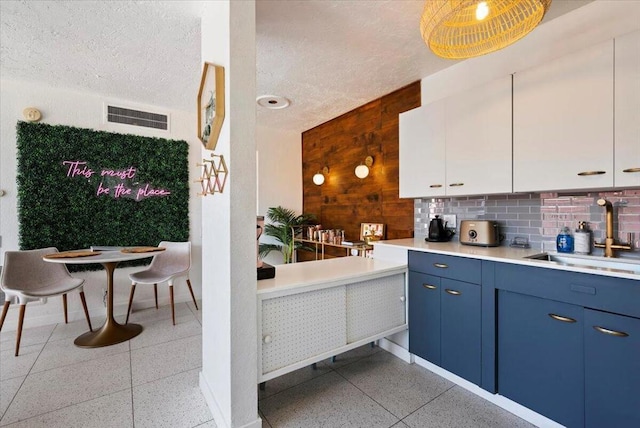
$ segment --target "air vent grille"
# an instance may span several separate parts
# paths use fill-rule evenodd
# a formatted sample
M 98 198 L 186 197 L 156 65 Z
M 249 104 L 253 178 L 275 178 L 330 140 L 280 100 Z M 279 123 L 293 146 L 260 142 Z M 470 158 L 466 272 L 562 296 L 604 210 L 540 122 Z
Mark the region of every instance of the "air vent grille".
M 167 115 L 148 112 L 118 107 L 109 105 L 107 111 L 107 122 L 124 124 L 142 127 L 164 130 L 168 130 L 168 117 Z

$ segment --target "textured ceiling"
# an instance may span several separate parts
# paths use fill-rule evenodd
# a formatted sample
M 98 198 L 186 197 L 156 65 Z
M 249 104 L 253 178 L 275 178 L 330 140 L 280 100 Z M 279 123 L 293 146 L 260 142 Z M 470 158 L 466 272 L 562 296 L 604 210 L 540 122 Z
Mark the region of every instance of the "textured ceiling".
M 203 1 L 16 1 L 1 0 L 0 5 L 0 77 L 44 82 L 54 86 L 80 89 L 141 103 L 182 110 L 193 110 L 200 73 L 200 18 L 203 8 Z M 256 0 L 257 95 L 280 95 L 292 100 L 289 108 L 271 111 L 257 106 L 259 125 L 301 132 L 455 63 L 435 57 L 421 41 L 418 23 L 424 0 Z M 546 21 L 583 5 L 590 1 L 554 0 Z
M 457 62 L 436 57 L 425 45 L 420 35 L 419 22 L 425 0 L 326 1 L 258 0 L 256 12 L 257 74 L 257 87 L 260 95 L 267 94 L 285 96 L 291 100 L 291 106 L 284 110 L 258 109 L 258 122 L 274 127 L 304 131 L 349 111 L 363 104 L 452 65 Z M 591 1 L 554 0 L 545 22 L 586 4 Z
M 0 3 L 0 73 L 1 77 L 45 82 L 53 86 L 80 89 L 142 103 L 184 110 L 194 109 L 200 74 L 200 19 L 202 6 L 200 2 L 180 1 L 153 2 L 131 1 L 2 1 Z

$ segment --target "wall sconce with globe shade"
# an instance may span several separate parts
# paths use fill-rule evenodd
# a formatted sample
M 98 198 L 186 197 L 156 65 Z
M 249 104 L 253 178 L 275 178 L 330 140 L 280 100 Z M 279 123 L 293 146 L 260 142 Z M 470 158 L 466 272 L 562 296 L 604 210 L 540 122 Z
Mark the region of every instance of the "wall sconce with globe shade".
M 322 170 L 317 172 L 313 177 L 313 183 L 319 186 L 322 185 L 325 181 L 325 175 L 329 174 L 329 169 L 326 165 Z
M 373 164 L 374 160 L 372 156 L 367 156 L 364 161 L 364 162 L 359 165 L 355 168 L 355 174 L 358 178 L 362 179 L 366 178 L 369 174 L 369 169 Z

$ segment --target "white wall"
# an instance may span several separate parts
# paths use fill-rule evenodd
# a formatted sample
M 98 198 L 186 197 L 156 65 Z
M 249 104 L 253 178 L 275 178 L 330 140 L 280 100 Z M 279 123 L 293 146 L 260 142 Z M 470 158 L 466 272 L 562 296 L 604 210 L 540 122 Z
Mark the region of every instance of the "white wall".
M 203 271 L 203 365 L 200 377 L 200 386 L 218 427 L 261 427 L 257 409 L 257 315 L 256 298 L 257 286 L 255 234 L 256 210 L 256 145 L 255 126 L 256 122 L 255 1 L 225 1 L 207 2 L 202 21 L 202 59 L 225 67 L 225 100 L 226 114 L 215 153 L 225 157 L 229 170 L 228 181 L 224 193 L 205 198 L 203 202 Z
M 42 123 L 57 124 L 114 132 L 189 141 L 190 189 L 190 234 L 193 252 L 193 267 L 191 273 L 191 282 L 197 297 L 201 294 L 201 270 L 200 266 L 201 242 L 201 201 L 196 195 L 198 187 L 194 182 L 199 176 L 200 171 L 195 165 L 200 155 L 201 143 L 197 139 L 195 129 L 196 123 L 195 112 L 169 110 L 160 106 L 139 105 L 133 100 L 116 100 L 96 94 L 49 86 L 46 82 L 28 82 L 2 79 L 0 83 L 1 138 L 0 143 L 0 189 L 7 193 L 0 198 L 0 228 L 2 261 L 6 250 L 19 250 L 17 205 L 16 162 L 16 123 L 23 119 L 22 112 L 25 107 L 37 107 L 43 114 Z M 106 101 L 151 111 L 161 111 L 170 114 L 171 128 L 170 132 L 139 128 L 132 126 L 103 123 L 103 103 Z M 102 290 L 106 288 L 105 271 L 74 273 L 86 280 L 84 287 L 91 316 L 105 315 L 105 309 L 102 302 Z M 45 305 L 38 302 L 30 303 L 26 312 L 25 323 L 26 327 L 59 322 L 63 320 L 60 299 L 52 299 Z M 114 302 L 116 315 L 126 314 L 130 284 L 128 274 L 141 268 L 136 268 L 116 269 L 114 279 L 115 289 Z M 153 306 L 153 291 L 148 287 L 138 287 L 133 309 Z M 70 293 L 69 298 L 69 320 L 85 319 L 77 293 Z M 3 329 L 14 330 L 17 324 L 17 305 L 12 305 Z M 191 301 L 186 285 L 177 284 L 174 291 L 176 301 Z M 169 304 L 168 286 L 158 286 L 159 304 Z
M 301 133 L 294 131 L 279 130 L 262 127 L 257 127 L 256 131 L 258 155 L 258 208 L 257 215 L 265 216 L 269 207 L 281 206 L 294 210 L 298 213 L 302 214 L 302 166 Z M 267 263 L 274 265 L 283 264 L 283 255 L 278 252 L 272 252 L 263 260 Z M 264 235 L 259 240 L 263 243 L 278 243 L 274 238 Z

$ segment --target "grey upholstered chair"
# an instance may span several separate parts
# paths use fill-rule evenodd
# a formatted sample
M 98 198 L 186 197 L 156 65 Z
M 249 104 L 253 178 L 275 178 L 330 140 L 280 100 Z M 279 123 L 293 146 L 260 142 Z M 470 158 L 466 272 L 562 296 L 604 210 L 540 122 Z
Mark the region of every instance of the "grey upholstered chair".
M 82 286 L 85 280 L 72 277 L 64 264 L 50 263 L 43 260 L 43 256 L 58 252 L 57 248 L 53 247 L 21 251 L 6 251 L 0 282 L 0 287 L 6 296 L 0 320 L 0 330 L 1 330 L 10 305 L 15 298 L 20 306 L 15 353 L 18 357 L 26 305 L 29 301 L 46 300 L 47 298 L 61 295 L 63 300 L 64 318 L 66 323 L 68 322 L 67 307 L 67 293 L 77 289 L 79 292 L 87 322 L 92 332 L 92 328 Z
M 191 264 L 191 241 L 179 242 L 162 241 L 158 246 L 166 248 L 166 250 L 156 255 L 147 269 L 129 275 L 132 283 L 126 320 L 128 322 L 135 290 L 137 284 L 154 284 L 155 305 L 158 309 L 157 283 L 168 282 L 170 295 L 173 325 L 175 325 L 175 316 L 173 286 L 175 278 L 186 277 L 186 282 L 196 309 L 198 308 L 189 277 L 189 272 Z

